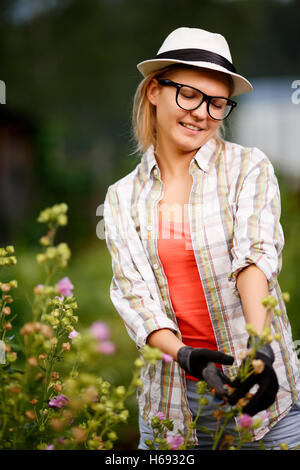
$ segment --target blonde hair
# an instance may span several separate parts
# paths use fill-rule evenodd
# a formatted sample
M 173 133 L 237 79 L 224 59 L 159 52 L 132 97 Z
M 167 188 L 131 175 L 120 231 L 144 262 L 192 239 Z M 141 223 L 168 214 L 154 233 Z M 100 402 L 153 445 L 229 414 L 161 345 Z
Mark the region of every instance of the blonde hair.
M 156 111 L 155 106 L 150 103 L 147 96 L 147 89 L 152 79 L 162 79 L 167 73 L 186 68 L 191 69 L 195 69 L 195 67 L 175 64 L 174 65 L 168 66 L 150 74 L 140 82 L 136 90 L 133 101 L 132 121 L 133 137 L 135 144 L 135 152 L 142 154 L 152 145 L 155 147 L 156 139 Z M 220 143 L 224 142 L 225 132 L 224 122 L 222 121 L 217 130 L 215 136 L 216 141 Z M 232 79 L 230 75 L 225 75 L 229 78 L 230 95 L 233 88 Z

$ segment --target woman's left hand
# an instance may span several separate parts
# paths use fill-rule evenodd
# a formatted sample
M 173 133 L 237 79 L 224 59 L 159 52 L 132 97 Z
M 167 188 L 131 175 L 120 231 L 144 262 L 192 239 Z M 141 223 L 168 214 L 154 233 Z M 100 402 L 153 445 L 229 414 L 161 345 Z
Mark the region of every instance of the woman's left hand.
M 272 365 L 275 359 L 273 351 L 270 344 L 266 344 L 259 349 L 254 358 L 262 362 L 260 370 L 253 370 L 250 376 L 243 380 L 239 378 L 227 383 L 236 390 L 228 396 L 228 401 L 231 406 L 235 405 L 241 398 L 245 397 L 252 387 L 257 384 L 259 386 L 257 391 L 250 399 L 246 405 L 242 407 L 243 413 L 253 416 L 259 412 L 266 409 L 274 403 L 279 387 L 277 376 Z M 243 367 L 244 363 L 240 366 Z

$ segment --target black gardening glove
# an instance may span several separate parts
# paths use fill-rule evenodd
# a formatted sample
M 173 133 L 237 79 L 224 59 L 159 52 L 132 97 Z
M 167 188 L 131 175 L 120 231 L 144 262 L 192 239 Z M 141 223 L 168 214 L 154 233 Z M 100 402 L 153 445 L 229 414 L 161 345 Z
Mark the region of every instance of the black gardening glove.
M 183 369 L 194 377 L 200 380 L 205 380 L 205 378 L 202 374 L 204 369 L 207 367 L 208 363 L 215 363 L 227 365 L 232 365 L 234 361 L 234 358 L 221 352 L 203 348 L 195 348 L 188 346 L 184 346 L 178 350 L 177 360 L 179 364 Z M 220 377 L 224 375 L 220 371 Z
M 242 409 L 243 413 L 253 416 L 259 412 L 266 409 L 274 403 L 279 387 L 277 377 L 272 365 L 275 358 L 274 353 L 270 345 L 271 344 L 264 344 L 258 351 L 255 356 L 255 359 L 261 359 L 264 366 L 263 370 L 259 373 L 252 373 L 245 381 L 241 382 L 240 379 L 236 379 L 230 383 L 230 387 L 237 389 L 233 393 L 229 395 L 228 400 L 229 404 L 233 406 L 237 403 L 240 398 L 244 397 L 256 383 L 259 387 L 257 391 L 249 401 Z M 250 344 L 248 340 L 248 348 Z

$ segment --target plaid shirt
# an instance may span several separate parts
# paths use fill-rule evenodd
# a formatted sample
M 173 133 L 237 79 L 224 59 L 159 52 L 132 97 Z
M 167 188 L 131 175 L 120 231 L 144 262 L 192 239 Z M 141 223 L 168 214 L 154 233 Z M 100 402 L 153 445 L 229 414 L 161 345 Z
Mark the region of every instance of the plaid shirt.
M 272 319 L 271 330 L 281 333 L 281 341 L 271 343 L 275 356 L 274 366 L 280 385 L 275 404 L 270 407 L 270 417 L 260 428 L 256 429 L 254 438 L 259 439 L 287 413 L 296 400 L 300 389 L 298 360 L 293 346 L 291 329 L 277 279 L 281 266 L 281 256 L 284 240 L 280 221 L 280 197 L 277 180 L 272 165 L 266 156 L 256 148 L 245 148 L 237 144 L 226 142 L 219 144 L 212 138 L 196 154 L 190 163 L 189 171 L 193 179 L 188 208 L 192 244 L 216 339 L 219 350 L 236 358 L 233 366 L 223 366 L 223 371 L 232 377 L 236 375 L 240 363 L 239 354 L 245 350 L 248 337 L 240 298 L 236 286 L 236 275 L 245 267 L 253 263 L 263 271 L 269 282 L 269 292 L 277 299 L 282 315 Z M 163 197 L 164 185 L 160 177 L 160 171 L 151 146 L 134 170 L 108 188 L 104 206 L 104 219 L 107 246 L 112 257 L 113 277 L 110 291 L 112 302 L 123 320 L 130 336 L 139 348 L 145 345 L 148 335 L 157 329 L 170 328 L 181 338 L 168 290 L 168 283 L 157 251 L 158 221 L 158 203 Z M 143 387 L 137 391 L 141 415 L 149 425 L 155 412 L 161 411 L 174 422 L 174 433 L 179 429 L 186 433 L 191 416 L 186 395 L 185 373 L 175 360 L 170 363 L 159 361 L 155 366 L 148 364 L 142 375 Z M 193 438 L 195 444 L 197 440 L 194 431 Z

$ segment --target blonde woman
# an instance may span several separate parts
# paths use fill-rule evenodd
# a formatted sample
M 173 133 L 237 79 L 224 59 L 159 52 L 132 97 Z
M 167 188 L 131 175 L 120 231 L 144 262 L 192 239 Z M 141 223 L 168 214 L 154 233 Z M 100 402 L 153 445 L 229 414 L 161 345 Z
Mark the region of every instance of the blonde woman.
M 284 441 L 292 447 L 300 443 L 300 417 L 298 396 L 300 388 L 298 361 L 292 347 L 291 331 L 277 279 L 280 270 L 283 235 L 280 223 L 280 196 L 273 168 L 267 157 L 258 148 L 246 148 L 222 139 L 222 124 L 237 105 L 232 97 L 252 90 L 252 86 L 233 66 L 229 47 L 223 36 L 200 29 L 181 27 L 168 35 L 155 57 L 137 64 L 144 78 L 137 89 L 134 102 L 133 121 L 138 150 L 142 155 L 140 162 L 134 170 L 108 188 L 104 212 L 107 245 L 112 257 L 113 275 L 111 287 L 111 299 L 138 349 L 149 343 L 174 359 L 170 362 L 162 361 L 155 365 L 148 365 L 142 376 L 143 385 L 138 393 L 140 416 L 140 449 L 147 449 L 146 440 L 152 438 L 151 417 L 159 413 L 174 420 L 174 435 L 180 430 L 187 433 L 187 427 L 197 412 L 197 381 L 204 378 L 204 369 L 210 363 L 217 364 L 219 378 L 224 381 L 237 375 L 240 354 L 247 349 L 248 336 L 245 329 L 245 323 L 251 323 L 259 335 L 264 327 L 265 311 L 260 301 L 270 293 L 278 300 L 283 315 L 271 321 L 271 330 L 280 331 L 282 340 L 262 348 L 256 356 L 264 362 L 264 370 L 245 383 L 236 385 L 236 392 L 229 398 L 232 406 L 256 384 L 257 391 L 242 411 L 252 416 L 268 409 L 268 417 L 254 433 L 250 448 L 257 449 L 257 441 L 262 438 L 268 448 Z M 211 441 L 207 434 L 194 430 L 192 438 L 196 449 L 211 449 Z M 199 425 L 214 429 L 215 421 L 211 415 L 215 405 L 212 400 L 200 418 Z

